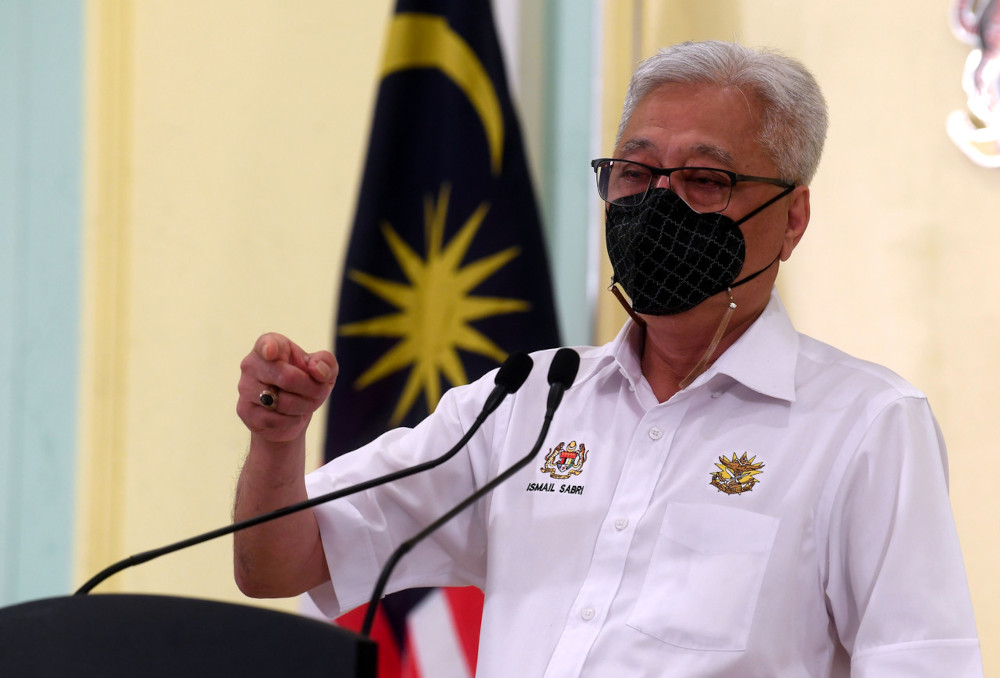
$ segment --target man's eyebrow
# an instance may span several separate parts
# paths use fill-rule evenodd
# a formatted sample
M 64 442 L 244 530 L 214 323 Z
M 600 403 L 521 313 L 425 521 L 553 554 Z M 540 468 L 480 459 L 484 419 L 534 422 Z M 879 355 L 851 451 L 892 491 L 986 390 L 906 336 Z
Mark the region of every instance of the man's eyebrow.
M 735 166 L 735 161 L 732 155 L 724 149 L 718 146 L 710 144 L 699 144 L 694 147 L 695 153 L 709 157 L 718 162 L 730 167 Z
M 648 139 L 639 137 L 641 138 L 636 138 L 630 139 L 623 144 L 619 150 L 623 154 L 629 153 L 634 151 L 643 150 L 654 148 L 654 144 Z
M 735 166 L 735 160 L 731 153 L 719 146 L 712 144 L 703 143 L 695 145 L 692 150 L 695 155 L 707 157 L 725 166 L 730 167 Z M 619 150 L 620 154 L 624 155 L 632 152 L 655 149 L 655 144 L 649 139 L 642 137 L 630 139 L 623 143 Z

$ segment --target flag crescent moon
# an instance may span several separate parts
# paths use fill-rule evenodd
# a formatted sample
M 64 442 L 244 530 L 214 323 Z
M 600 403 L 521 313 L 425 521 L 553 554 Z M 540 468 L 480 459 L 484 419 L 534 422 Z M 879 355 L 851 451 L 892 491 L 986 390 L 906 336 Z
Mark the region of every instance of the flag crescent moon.
M 407 69 L 432 68 L 440 70 L 460 88 L 477 112 L 487 137 L 493 175 L 499 175 L 502 165 L 504 127 L 502 109 L 491 79 L 475 52 L 448 24 L 444 17 L 417 13 L 403 13 L 395 16 L 391 23 L 381 77 Z

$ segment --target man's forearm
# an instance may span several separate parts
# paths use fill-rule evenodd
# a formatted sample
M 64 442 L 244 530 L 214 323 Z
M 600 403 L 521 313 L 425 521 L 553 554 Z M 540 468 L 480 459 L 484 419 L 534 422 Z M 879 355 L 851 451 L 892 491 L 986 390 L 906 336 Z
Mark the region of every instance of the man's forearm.
M 304 510 L 234 534 L 234 576 L 241 591 L 252 597 L 285 597 L 297 595 L 322 583 L 329 578 L 316 519 L 311 510 Z M 250 450 L 240 475 L 234 508 L 234 519 L 239 522 L 307 499 L 304 478 L 304 437 L 289 443 L 266 443 L 252 438 Z

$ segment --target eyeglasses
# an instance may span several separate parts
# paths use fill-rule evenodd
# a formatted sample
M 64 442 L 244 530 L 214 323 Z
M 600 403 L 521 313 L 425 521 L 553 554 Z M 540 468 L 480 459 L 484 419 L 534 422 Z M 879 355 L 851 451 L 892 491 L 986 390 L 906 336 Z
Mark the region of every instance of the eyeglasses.
M 602 158 L 591 161 L 591 165 L 595 171 L 599 196 L 606 202 L 622 206 L 633 206 L 642 203 L 658 176 L 666 176 L 669 188 L 685 201 L 694 211 L 701 213 L 721 212 L 728 207 L 735 185 L 741 182 L 758 182 L 771 184 L 788 189 L 795 185 L 779 179 L 744 175 L 721 169 L 700 167 L 659 168 L 641 163 L 618 159 Z

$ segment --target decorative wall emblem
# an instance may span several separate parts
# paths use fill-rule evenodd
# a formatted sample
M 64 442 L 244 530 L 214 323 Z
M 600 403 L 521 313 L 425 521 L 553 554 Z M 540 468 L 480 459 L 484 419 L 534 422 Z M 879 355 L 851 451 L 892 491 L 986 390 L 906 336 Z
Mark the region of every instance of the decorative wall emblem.
M 711 473 L 710 484 L 720 491 L 729 494 L 740 494 L 751 491 L 759 481 L 756 476 L 762 473 L 763 462 L 755 462 L 756 456 L 748 459 L 746 451 L 738 459 L 734 452 L 731 458 L 719 457 L 719 463 L 715 465 L 721 470 Z
M 960 39 L 974 47 L 966 62 L 963 78 L 963 87 L 968 97 L 967 111 L 954 111 L 947 119 L 948 134 L 957 146 L 975 163 L 985 167 L 1000 168 L 1000 0 L 955 0 L 951 10 L 951 25 L 953 33 Z
M 548 474 L 554 479 L 567 479 L 574 475 L 579 475 L 587 458 L 588 451 L 582 442 L 571 441 L 568 445 L 561 441 L 555 448 L 551 448 L 545 458 L 545 464 L 540 470 Z

